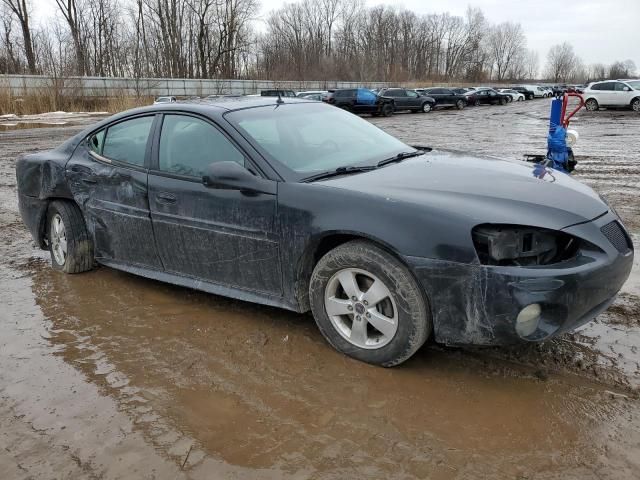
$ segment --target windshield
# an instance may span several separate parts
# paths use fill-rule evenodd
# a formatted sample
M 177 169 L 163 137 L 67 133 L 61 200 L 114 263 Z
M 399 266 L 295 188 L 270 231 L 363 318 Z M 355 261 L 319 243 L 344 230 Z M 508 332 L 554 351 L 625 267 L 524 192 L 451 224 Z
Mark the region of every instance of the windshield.
M 640 80 L 633 80 L 631 81 L 630 81 L 625 82 L 631 87 L 636 90 L 640 90 Z
M 379 129 L 364 119 L 335 107 L 321 104 L 308 103 L 258 107 L 234 111 L 226 114 L 225 118 L 243 133 L 269 159 L 278 163 L 290 171 L 290 176 L 298 180 L 314 174 L 334 170 L 339 167 L 375 165 L 380 161 L 403 152 L 411 152 L 415 150 Z

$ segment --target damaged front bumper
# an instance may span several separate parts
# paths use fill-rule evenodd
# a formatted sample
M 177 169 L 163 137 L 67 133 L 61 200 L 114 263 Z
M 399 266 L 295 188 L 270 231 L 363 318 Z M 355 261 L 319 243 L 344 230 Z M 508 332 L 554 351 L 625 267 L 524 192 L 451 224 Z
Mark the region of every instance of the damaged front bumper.
M 568 233 L 589 242 L 591 247 L 585 246 L 575 258 L 558 264 L 535 267 L 509 267 L 468 264 L 414 257 L 405 257 L 429 298 L 436 342 L 448 344 L 502 345 L 526 341 L 539 341 L 576 328 L 588 322 L 608 307 L 630 274 L 633 261 L 633 249 L 631 245 L 625 250 L 606 230 L 614 222 L 620 222 L 614 214 L 608 213 L 596 220 L 564 229 Z M 539 306 L 540 315 L 534 331 L 523 335 L 516 330 L 516 320 L 524 308 L 535 304 Z

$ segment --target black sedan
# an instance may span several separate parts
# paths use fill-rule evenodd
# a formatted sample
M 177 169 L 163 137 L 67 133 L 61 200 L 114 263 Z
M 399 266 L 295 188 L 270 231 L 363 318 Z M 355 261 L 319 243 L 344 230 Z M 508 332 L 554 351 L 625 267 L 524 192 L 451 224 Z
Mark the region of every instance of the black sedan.
M 39 247 L 50 250 L 53 268 L 68 273 L 86 272 L 99 264 L 157 280 L 253 302 L 304 312 L 311 310 L 321 332 L 333 347 L 357 359 L 389 367 L 407 360 L 429 337 L 446 344 L 497 344 L 542 340 L 584 324 L 608 306 L 628 276 L 633 262 L 632 243 L 618 216 L 594 191 L 565 174 L 536 165 L 436 151 L 406 145 L 357 116 L 325 104 L 297 99 L 246 97 L 153 106 L 124 112 L 88 128 L 53 150 L 24 156 L 16 162 L 20 213 Z
M 431 97 L 423 95 L 416 91 L 402 88 L 387 88 L 385 89 L 381 89 L 378 93 L 379 95 L 393 99 L 395 111 L 406 111 L 427 113 L 430 112 L 437 102 Z
M 433 98 L 436 102 L 435 107 L 454 107 L 460 110 L 466 107 L 469 99 L 462 93 L 457 93 L 455 90 L 447 88 L 430 88 L 420 89 L 420 93 Z
M 496 105 L 494 104 L 505 105 L 511 101 L 512 99 L 510 95 L 497 92 L 492 89 L 480 89 L 475 92 L 475 105 L 485 104 Z

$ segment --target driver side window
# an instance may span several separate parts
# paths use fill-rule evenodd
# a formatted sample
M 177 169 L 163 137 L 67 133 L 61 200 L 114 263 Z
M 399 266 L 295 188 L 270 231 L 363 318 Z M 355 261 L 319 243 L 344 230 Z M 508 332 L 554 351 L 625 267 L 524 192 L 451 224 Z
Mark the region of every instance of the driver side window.
M 162 171 L 182 175 L 202 177 L 207 167 L 213 162 L 233 161 L 245 167 L 245 159 L 243 154 L 214 126 L 203 120 L 191 116 L 169 114 L 164 117 L 161 131 L 159 151 L 159 169 Z

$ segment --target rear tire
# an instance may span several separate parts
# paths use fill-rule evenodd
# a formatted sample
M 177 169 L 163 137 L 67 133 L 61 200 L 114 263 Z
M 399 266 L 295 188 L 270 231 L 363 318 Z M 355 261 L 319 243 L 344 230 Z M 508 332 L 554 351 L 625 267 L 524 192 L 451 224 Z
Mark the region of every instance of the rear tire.
M 599 109 L 599 105 L 597 101 L 594 98 L 590 98 L 592 99 L 588 99 L 585 103 L 585 106 L 588 111 L 596 111 Z
M 504 105 L 503 106 L 507 104 L 507 100 L 505 98 L 501 98 L 499 101 L 500 105 Z
M 633 111 L 640 113 L 640 98 L 635 98 L 631 103 L 631 107 Z
M 47 239 L 52 262 L 52 267 L 56 270 L 71 274 L 92 270 L 94 261 L 94 249 L 93 242 L 87 228 L 81 211 L 74 203 L 67 201 L 55 201 L 50 204 L 47 214 Z
M 402 363 L 414 354 L 425 342 L 431 332 L 431 319 L 423 292 L 407 268 L 394 256 L 371 242 L 357 240 L 340 245 L 322 257 L 313 270 L 309 290 L 311 308 L 318 327 L 325 338 L 336 350 L 364 362 L 389 367 Z
M 480 100 L 478 99 L 477 98 L 474 102 L 474 106 L 480 106 L 481 104 Z
M 423 114 L 424 113 L 427 113 L 431 112 L 432 108 L 431 104 L 429 102 L 425 102 L 422 106 L 421 110 Z
M 382 116 L 387 117 L 389 117 L 393 115 L 394 111 L 394 107 L 392 104 L 388 103 L 382 106 L 381 112 Z

